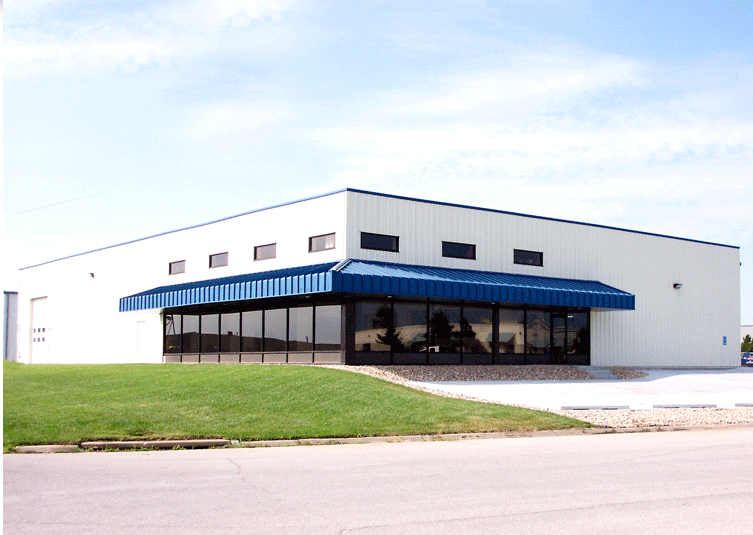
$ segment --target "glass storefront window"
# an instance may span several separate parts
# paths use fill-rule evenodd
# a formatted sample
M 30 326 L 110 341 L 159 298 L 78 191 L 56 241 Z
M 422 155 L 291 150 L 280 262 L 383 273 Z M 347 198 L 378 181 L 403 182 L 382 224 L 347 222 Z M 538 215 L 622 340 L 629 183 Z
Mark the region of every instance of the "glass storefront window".
M 181 353 L 181 315 L 177 314 L 165 314 L 164 321 L 164 353 Z
M 427 351 L 427 307 L 423 304 L 394 303 L 394 339 L 391 340 L 393 352 L 418 353 Z
M 314 308 L 315 314 L 315 351 L 340 351 L 341 347 L 341 305 L 328 305 L 326 306 L 317 306 Z
M 441 353 L 459 353 L 461 344 L 461 310 L 459 306 L 441 305 L 430 305 L 429 316 L 429 328 L 430 338 L 428 349 L 430 352 Z
M 398 346 L 398 342 L 394 328 L 391 303 L 383 302 L 358 302 L 355 306 L 355 350 L 369 352 L 389 352 L 393 345 Z M 399 344 L 398 352 L 402 350 L 402 344 Z
M 240 313 L 232 313 L 230 314 L 222 314 L 220 317 L 220 352 L 240 352 Z
M 409 302 L 363 301 L 354 303 L 354 350 L 359 353 L 377 352 L 394 354 L 374 356 L 375 362 L 414 363 L 422 362 L 437 363 L 461 362 L 460 354 L 469 355 L 468 363 L 491 363 L 490 354 L 495 353 L 494 362 L 511 364 L 590 363 L 589 311 L 569 311 L 564 308 L 541 309 L 515 308 L 499 308 L 497 312 L 490 306 L 470 306 L 430 302 Z M 211 314 L 165 314 L 163 320 L 163 354 L 187 354 L 336 351 L 343 351 L 343 307 L 338 304 Z M 454 357 L 432 357 L 429 353 L 450 354 Z M 493 346 L 494 336 L 498 339 L 496 353 Z M 356 360 L 369 358 L 356 355 Z M 426 358 L 415 356 L 423 353 Z
M 548 355 L 550 350 L 550 338 L 551 334 L 550 321 L 550 313 L 542 311 L 527 311 L 526 340 L 526 349 L 527 354 L 538 355 Z
M 201 315 L 201 353 L 219 353 L 219 315 L 217 314 Z
M 264 342 L 263 351 L 287 351 L 287 309 L 275 309 L 264 311 Z
M 199 353 L 199 315 L 184 314 L 182 318 L 182 353 Z
M 503 354 L 523 354 L 525 351 L 525 343 L 524 339 L 525 327 L 524 310 L 500 309 L 499 312 L 498 335 L 498 353 Z
M 463 314 L 460 325 L 460 335 L 463 347 L 463 352 L 467 354 L 477 354 L 492 353 L 492 347 L 493 335 L 492 331 L 493 325 L 493 321 L 492 310 L 484 308 L 464 307 Z
M 313 350 L 313 307 L 289 308 L 289 334 L 288 351 L 309 351 Z
M 589 314 L 586 312 L 579 312 L 577 313 L 569 313 L 567 317 L 567 353 L 577 355 L 590 355 L 590 349 Z
M 241 316 L 241 327 L 242 331 L 241 348 L 241 352 L 261 352 L 263 335 L 262 326 L 262 310 L 243 312 Z

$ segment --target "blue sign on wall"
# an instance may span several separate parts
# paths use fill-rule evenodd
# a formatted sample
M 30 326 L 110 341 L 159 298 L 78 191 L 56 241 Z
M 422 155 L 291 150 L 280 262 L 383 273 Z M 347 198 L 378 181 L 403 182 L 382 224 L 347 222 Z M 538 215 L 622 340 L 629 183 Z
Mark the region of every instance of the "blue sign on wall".
M 723 345 L 726 346 L 727 344 L 727 337 L 725 336 L 723 336 Z

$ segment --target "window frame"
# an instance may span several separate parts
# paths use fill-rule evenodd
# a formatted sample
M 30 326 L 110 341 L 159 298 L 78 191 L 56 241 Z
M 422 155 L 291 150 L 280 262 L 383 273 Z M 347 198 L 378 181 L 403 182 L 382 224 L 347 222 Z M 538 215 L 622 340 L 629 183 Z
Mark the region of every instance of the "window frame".
M 361 249 L 373 250 L 397 253 L 399 253 L 399 236 L 389 235 L 377 233 L 366 232 L 362 231 L 361 234 L 361 239 L 360 243 Z M 386 248 L 377 246 L 378 244 L 371 243 L 371 245 L 365 244 L 365 240 L 372 239 L 380 240 L 386 238 L 394 240 L 394 247 Z
M 184 260 L 169 262 L 168 275 L 174 275 L 181 274 L 186 272 L 186 260 Z
M 276 242 L 262 245 L 254 246 L 254 256 L 253 261 L 260 261 L 274 259 L 276 258 Z M 259 258 L 259 251 L 268 251 L 270 247 L 272 250 L 272 256 L 266 256 Z
M 472 244 L 457 242 L 446 241 L 442 240 L 442 258 L 455 258 L 465 260 L 477 260 L 476 248 L 476 244 Z M 453 252 L 451 248 L 457 248 L 458 246 L 467 247 L 471 247 L 472 256 L 451 254 L 449 254 Z
M 314 236 L 309 237 L 309 248 L 308 252 L 311 253 L 321 252 L 323 251 L 332 250 L 336 248 L 336 232 L 335 232 Z M 332 246 L 327 248 L 327 240 L 325 239 L 323 242 L 325 247 L 319 248 L 314 248 L 314 240 L 320 238 L 327 238 L 331 236 L 332 238 Z
M 220 267 L 224 267 L 228 266 L 229 262 L 229 254 L 226 250 L 226 252 L 213 254 L 209 255 L 209 269 L 212 269 Z M 219 263 L 215 265 L 213 264 L 213 260 L 217 260 L 222 261 L 224 257 L 224 263 Z
M 543 267 L 543 252 L 527 250 L 519 249 L 514 249 L 513 262 L 517 265 L 523 265 L 537 267 Z M 523 261 L 519 258 L 518 254 L 538 255 L 538 263 L 532 262 Z

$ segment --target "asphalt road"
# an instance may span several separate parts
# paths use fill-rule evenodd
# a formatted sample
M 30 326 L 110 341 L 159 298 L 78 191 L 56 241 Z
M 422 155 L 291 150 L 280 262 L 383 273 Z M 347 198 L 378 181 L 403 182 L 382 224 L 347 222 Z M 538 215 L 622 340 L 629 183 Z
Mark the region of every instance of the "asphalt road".
M 190 451 L 4 455 L 4 533 L 11 534 L 256 534 L 467 534 L 497 533 L 576 534 L 701 533 L 750 534 L 753 524 L 753 428 L 715 430 L 431 442 Z

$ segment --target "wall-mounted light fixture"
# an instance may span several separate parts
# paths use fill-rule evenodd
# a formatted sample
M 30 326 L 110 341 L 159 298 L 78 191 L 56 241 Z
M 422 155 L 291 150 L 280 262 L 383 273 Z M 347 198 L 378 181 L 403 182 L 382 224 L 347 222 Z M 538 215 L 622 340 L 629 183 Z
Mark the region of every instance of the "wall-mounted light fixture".
M 680 289 L 682 286 L 682 284 L 680 283 L 674 283 L 673 286 L 674 289 Z

